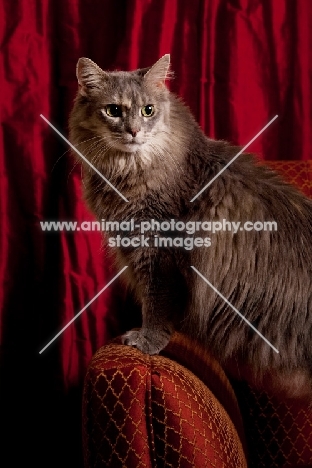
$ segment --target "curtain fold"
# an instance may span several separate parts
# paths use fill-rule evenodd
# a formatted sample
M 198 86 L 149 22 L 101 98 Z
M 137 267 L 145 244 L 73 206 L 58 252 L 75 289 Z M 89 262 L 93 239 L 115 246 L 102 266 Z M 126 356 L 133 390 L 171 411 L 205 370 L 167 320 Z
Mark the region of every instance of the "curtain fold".
M 169 85 L 188 105 L 209 137 L 225 139 L 243 146 L 277 113 L 279 118 L 249 149 L 267 160 L 311 160 L 312 101 L 311 96 L 312 57 L 312 2 L 308 0 L 289 1 L 237 0 L 44 0 L 3 0 L 0 4 L 1 63 L 0 196 L 1 351 L 8 383 L 4 403 L 9 408 L 15 400 L 15 418 L 23 420 L 22 426 L 27 434 L 26 414 L 31 418 L 30 406 L 44 408 L 52 400 L 50 414 L 53 428 L 65 422 L 59 434 L 51 428 L 50 441 L 38 436 L 43 448 L 50 451 L 52 444 L 65 449 L 64 456 L 56 447 L 51 458 L 51 466 L 80 466 L 79 454 L 72 465 L 71 452 L 78 439 L 78 428 L 65 450 L 66 431 L 71 430 L 71 407 L 65 405 L 65 398 L 81 384 L 91 355 L 112 337 L 138 322 L 137 310 L 128 299 L 120 278 L 111 286 L 40 355 L 39 351 L 117 274 L 98 233 L 42 232 L 40 220 L 94 220 L 82 201 L 80 168 L 70 155 L 67 144 L 39 117 L 43 113 L 66 137 L 68 133 L 68 117 L 77 88 L 75 69 L 79 56 L 89 57 L 104 69 L 130 69 L 149 66 L 165 53 L 170 53 L 175 77 Z M 14 434 L 13 419 L 9 415 L 6 421 L 9 433 Z M 46 427 L 43 409 L 39 421 Z M 22 390 L 26 399 L 19 399 Z

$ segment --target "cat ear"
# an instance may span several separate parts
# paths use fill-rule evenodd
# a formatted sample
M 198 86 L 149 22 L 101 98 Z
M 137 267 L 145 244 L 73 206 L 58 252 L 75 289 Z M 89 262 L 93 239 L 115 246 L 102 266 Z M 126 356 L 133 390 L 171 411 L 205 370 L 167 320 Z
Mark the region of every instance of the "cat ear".
M 144 80 L 153 84 L 157 86 L 161 87 L 165 85 L 165 80 L 169 77 L 170 73 L 169 68 L 170 70 L 170 54 L 166 54 L 157 61 L 147 72 L 144 76 Z
M 86 96 L 90 90 L 95 89 L 100 89 L 103 82 L 103 78 L 105 77 L 106 73 L 96 64 L 91 60 L 87 58 L 83 57 L 78 60 L 76 68 L 76 75 L 78 80 L 79 88 L 79 93 L 84 96 Z

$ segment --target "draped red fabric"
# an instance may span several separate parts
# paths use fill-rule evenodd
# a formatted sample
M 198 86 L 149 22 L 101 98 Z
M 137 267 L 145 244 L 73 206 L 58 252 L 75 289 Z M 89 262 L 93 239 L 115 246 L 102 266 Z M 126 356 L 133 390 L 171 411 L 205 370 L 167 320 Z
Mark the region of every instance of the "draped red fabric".
M 77 88 L 75 66 L 79 57 L 86 55 L 105 69 L 131 69 L 151 65 L 163 54 L 170 52 L 175 78 L 169 86 L 186 101 L 207 135 L 244 145 L 277 113 L 279 118 L 249 148 L 265 159 L 310 159 L 312 140 L 310 134 L 312 115 L 311 83 L 312 69 L 312 2 L 308 0 L 287 1 L 236 0 L 68 0 L 4 0 L 0 3 L 1 43 L 1 162 L 0 170 L 1 264 L 1 352 L 5 385 L 2 401 L 7 416 L 2 418 L 7 433 L 14 442 L 16 448 L 8 453 L 12 461 L 1 466 L 22 466 L 22 461 L 32 461 L 32 466 L 81 466 L 79 413 L 81 383 L 92 354 L 110 338 L 137 323 L 136 310 L 127 298 L 120 277 L 43 352 L 38 353 L 116 274 L 98 233 L 82 232 L 49 233 L 41 231 L 40 220 L 93 220 L 82 202 L 80 170 L 69 154 L 67 145 L 40 117 L 41 113 L 66 136 L 68 117 Z M 36 429 L 30 430 L 31 422 L 35 422 Z

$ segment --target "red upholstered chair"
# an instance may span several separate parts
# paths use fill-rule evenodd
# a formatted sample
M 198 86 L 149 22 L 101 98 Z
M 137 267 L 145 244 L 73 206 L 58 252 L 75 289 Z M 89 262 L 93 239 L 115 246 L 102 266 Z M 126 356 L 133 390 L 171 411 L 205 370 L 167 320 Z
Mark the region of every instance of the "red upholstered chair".
M 243 436 L 242 421 L 234 393 L 225 375 L 219 365 L 207 354 L 179 334 L 175 334 L 171 342 L 162 355 L 151 356 L 145 355 L 138 350 L 115 343 L 101 348 L 95 355 L 89 368 L 85 382 L 83 417 L 85 467 L 160 467 L 164 466 L 181 467 L 233 467 L 242 468 L 247 466 L 243 449 Z
M 136 349 L 121 345 L 118 339 L 98 350 L 91 362 L 85 379 L 83 403 L 83 436 L 85 464 L 86 468 L 105 467 L 180 467 L 269 468 L 280 467 L 287 468 L 312 467 L 312 409 L 304 402 L 277 399 L 267 393 L 252 388 L 244 382 L 230 381 L 216 361 L 198 345 L 179 333 L 175 333 L 170 343 L 160 355 L 154 356 L 145 355 Z M 307 195 L 312 197 L 312 161 L 298 162 L 281 162 L 269 163 L 272 167 L 283 173 L 288 180 L 296 185 Z

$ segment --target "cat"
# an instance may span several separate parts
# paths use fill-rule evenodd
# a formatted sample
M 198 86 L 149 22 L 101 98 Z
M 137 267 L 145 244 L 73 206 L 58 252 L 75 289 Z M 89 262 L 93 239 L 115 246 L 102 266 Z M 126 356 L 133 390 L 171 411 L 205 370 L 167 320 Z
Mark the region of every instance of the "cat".
M 159 353 L 167 344 L 174 330 L 179 330 L 206 346 L 226 368 L 232 362 L 242 363 L 237 372 L 252 374 L 258 383 L 271 377 L 276 388 L 283 387 L 295 396 L 312 396 L 312 202 L 250 154 L 242 154 L 234 161 L 195 199 L 196 194 L 231 161 L 240 149 L 226 142 L 207 138 L 187 107 L 165 84 L 170 75 L 170 57 L 167 53 L 151 67 L 132 71 L 104 71 L 90 59 L 80 58 L 77 65 L 78 92 L 69 120 L 70 140 L 99 172 L 104 175 L 116 190 L 109 185 L 84 161 L 84 196 L 87 204 L 99 220 L 125 221 L 136 220 L 134 231 L 121 233 L 121 238 L 133 239 L 142 234 L 137 223 L 152 220 L 164 221 L 197 222 L 199 246 L 186 249 L 183 243 L 190 237 L 186 232 L 148 230 L 149 243 L 137 247 L 113 246 L 117 267 L 128 266 L 124 274 L 142 307 L 142 329 L 126 332 L 122 342 L 150 354 Z M 202 228 L 203 221 L 220 222 L 224 221 L 276 222 L 277 231 L 220 230 L 213 234 Z M 158 247 L 154 245 L 155 236 L 173 240 L 178 235 L 181 247 Z M 253 329 L 203 280 L 203 276 L 253 325 Z M 267 339 L 267 343 L 254 329 Z

